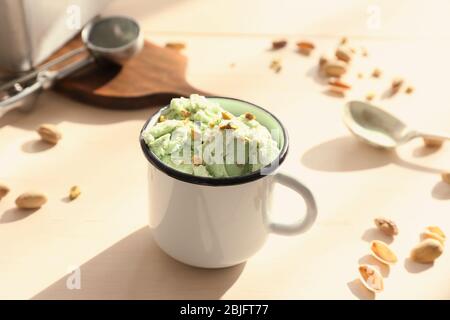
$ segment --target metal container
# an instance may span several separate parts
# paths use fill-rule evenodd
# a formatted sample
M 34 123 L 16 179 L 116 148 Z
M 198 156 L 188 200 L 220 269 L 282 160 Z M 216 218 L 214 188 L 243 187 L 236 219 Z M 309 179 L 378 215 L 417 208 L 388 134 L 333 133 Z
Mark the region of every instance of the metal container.
M 22 72 L 27 71 L 41 63 L 77 33 L 90 20 L 99 13 L 111 0 L 26 0 L 0 0 L 0 78 L 10 78 Z

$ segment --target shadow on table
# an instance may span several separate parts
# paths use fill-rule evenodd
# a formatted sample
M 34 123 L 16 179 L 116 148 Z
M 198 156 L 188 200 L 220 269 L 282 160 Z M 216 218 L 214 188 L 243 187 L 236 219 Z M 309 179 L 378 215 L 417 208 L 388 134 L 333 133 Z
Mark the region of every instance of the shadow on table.
M 380 240 L 388 244 L 392 243 L 394 239 L 392 236 L 389 236 L 380 231 L 378 228 L 373 227 L 366 230 L 364 232 L 361 238 L 363 240 L 370 243 L 371 241 L 376 240 Z
M 360 279 L 355 279 L 355 280 L 348 282 L 347 285 L 351 292 L 354 296 L 361 300 L 374 300 L 375 298 L 375 294 L 367 289 L 368 288 L 365 288 Z
M 413 170 L 436 174 L 442 172 L 440 170 L 423 166 L 403 160 L 398 155 L 394 150 L 377 149 L 362 142 L 351 136 L 345 136 L 324 142 L 310 149 L 302 156 L 301 161 L 305 166 L 314 170 L 334 172 L 343 172 L 364 170 L 381 167 L 390 164 L 394 164 L 408 169 Z
M 243 271 L 245 263 L 232 267 L 220 269 L 206 269 L 191 267 L 176 261 L 161 251 L 152 238 L 148 227 L 143 227 L 112 246 L 87 262 L 80 267 L 81 285 L 81 290 L 69 290 L 66 286 L 67 276 L 62 278 L 36 295 L 32 299 L 219 299 L 233 285 Z
M 426 157 L 436 153 L 437 152 L 442 148 L 438 147 L 429 147 L 422 145 L 424 146 L 419 146 L 414 149 L 413 154 L 414 157 L 419 158 Z
M 432 194 L 433 198 L 440 200 L 450 200 L 450 185 L 442 181 L 440 181 L 434 186 L 432 190 Z
M 434 263 L 430 263 L 424 264 L 418 263 L 414 261 L 410 258 L 409 257 L 405 259 L 404 264 L 405 269 L 410 273 L 420 273 L 429 269 L 433 266 Z
M 20 128 L 26 130 L 35 130 L 41 123 L 49 123 L 58 125 L 62 122 L 67 122 L 96 125 L 103 125 L 132 120 L 145 120 L 151 116 L 162 103 L 150 104 L 147 108 L 125 110 L 121 109 L 111 109 L 84 104 L 70 99 L 52 91 L 48 91 L 43 93 L 38 97 L 34 106 L 29 111 L 15 110 L 9 112 L 0 118 L 0 129 L 6 125 Z M 22 146 L 23 151 L 30 153 L 43 151 L 49 147 L 41 144 L 35 140 L 38 136 L 36 135 Z
M 13 222 L 24 219 L 31 215 L 33 213 L 39 209 L 29 209 L 27 210 L 14 207 L 5 211 L 4 213 L 0 215 L 0 224 L 10 223 Z

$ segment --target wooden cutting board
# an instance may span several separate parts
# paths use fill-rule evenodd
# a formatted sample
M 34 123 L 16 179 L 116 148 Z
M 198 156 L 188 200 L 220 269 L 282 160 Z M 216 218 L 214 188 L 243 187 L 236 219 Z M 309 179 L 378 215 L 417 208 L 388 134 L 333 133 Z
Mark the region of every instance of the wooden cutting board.
M 64 79 L 59 81 L 55 84 L 54 89 L 59 92 L 86 103 L 104 107 L 126 109 L 130 109 L 167 104 L 172 97 L 187 96 L 193 93 L 198 93 L 204 95 L 211 95 L 203 91 L 195 88 L 186 81 L 185 77 L 187 58 L 179 52 L 173 49 L 158 46 L 146 40 L 142 51 L 123 66 L 119 66 L 111 64 L 93 64 Z M 82 45 L 81 38 L 75 37 L 49 59 L 50 60 Z M 81 58 L 81 55 L 76 58 Z

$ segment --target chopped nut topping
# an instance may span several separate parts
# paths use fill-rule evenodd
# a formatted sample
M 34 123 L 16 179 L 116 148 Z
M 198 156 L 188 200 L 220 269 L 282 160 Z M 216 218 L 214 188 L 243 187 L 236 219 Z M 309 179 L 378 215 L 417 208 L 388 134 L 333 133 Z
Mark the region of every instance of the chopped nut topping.
M 197 166 L 202 164 L 203 162 L 202 158 L 198 155 L 193 155 L 192 158 L 192 163 Z
M 226 112 L 222 112 L 222 119 L 227 120 L 228 120 L 232 119 L 232 115 L 230 113 Z
M 191 114 L 192 113 L 186 110 L 181 110 L 181 115 L 185 118 L 191 117 L 190 116 Z
M 236 128 L 238 127 L 233 124 L 229 122 L 225 125 L 221 125 L 220 128 L 220 130 L 233 129 L 233 130 L 238 129 Z
M 201 133 L 200 133 L 193 128 L 191 128 L 191 138 L 194 140 L 199 140 L 201 137 Z
M 245 118 L 248 120 L 254 120 L 256 118 L 255 115 L 251 114 L 253 113 L 246 112 L 245 114 Z

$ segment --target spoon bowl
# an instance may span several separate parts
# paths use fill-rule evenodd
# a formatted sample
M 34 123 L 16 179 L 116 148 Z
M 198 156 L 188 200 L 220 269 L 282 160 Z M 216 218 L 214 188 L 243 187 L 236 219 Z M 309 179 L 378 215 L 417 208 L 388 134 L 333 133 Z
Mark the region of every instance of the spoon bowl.
M 108 16 L 110 17 L 99 18 L 92 21 L 83 28 L 81 36 L 84 44 L 94 57 L 99 58 L 104 58 L 120 65 L 124 63 L 135 55 L 140 52 L 143 46 L 143 37 L 137 22 L 127 17 L 119 16 Z
M 409 129 L 406 124 L 382 109 L 367 103 L 360 101 L 351 101 L 344 106 L 343 118 L 344 122 L 347 127 L 356 137 L 373 146 L 389 149 L 394 148 L 405 143 L 419 135 L 416 131 Z

